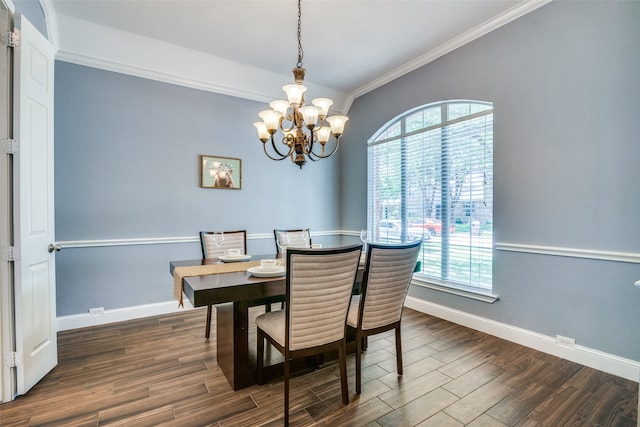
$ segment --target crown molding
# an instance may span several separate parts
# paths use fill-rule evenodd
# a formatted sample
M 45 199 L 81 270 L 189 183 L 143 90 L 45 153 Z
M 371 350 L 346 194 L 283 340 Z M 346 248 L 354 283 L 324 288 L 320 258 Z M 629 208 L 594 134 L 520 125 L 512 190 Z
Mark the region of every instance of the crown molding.
M 501 27 L 551 2 L 553 0 L 529 0 L 523 2 L 503 13 L 477 26 L 430 51 L 381 76 L 353 91 L 348 95 L 353 99 L 372 91 L 449 53 L 460 47 L 465 45 L 479 38 L 484 35 Z
M 56 56 L 56 60 L 94 68 L 148 79 L 206 91 L 262 102 L 268 102 L 274 98 L 265 94 L 246 89 L 218 84 L 208 80 L 201 80 L 193 77 L 171 73 L 145 66 L 129 64 L 109 59 L 105 59 L 74 52 L 63 50 L 59 50 Z
M 283 96 L 277 89 L 291 80 L 289 76 L 270 72 L 168 43 L 62 15 L 57 16 L 51 0 L 39 0 L 44 12 L 50 41 L 57 50 L 56 59 L 71 63 L 226 95 L 266 103 Z M 335 112 L 347 114 L 356 98 L 423 66 L 484 35 L 548 3 L 553 0 L 526 0 L 518 5 L 426 53 L 416 58 L 349 93 L 307 82 L 310 91 L 321 93 L 334 100 Z M 163 52 L 161 58 L 172 57 L 176 59 L 169 64 L 149 55 L 140 55 L 139 52 Z M 265 88 L 270 88 L 274 91 L 265 92 Z
M 62 61 L 104 70 L 130 75 L 261 102 L 267 102 L 284 97 L 284 93 L 278 90 L 284 85 L 291 82 L 291 76 L 266 71 L 261 69 L 166 42 L 59 14 L 56 21 L 60 46 L 55 59 Z M 310 91 L 324 94 L 335 101 L 336 109 L 345 104 L 346 93 L 307 81 L 306 85 Z

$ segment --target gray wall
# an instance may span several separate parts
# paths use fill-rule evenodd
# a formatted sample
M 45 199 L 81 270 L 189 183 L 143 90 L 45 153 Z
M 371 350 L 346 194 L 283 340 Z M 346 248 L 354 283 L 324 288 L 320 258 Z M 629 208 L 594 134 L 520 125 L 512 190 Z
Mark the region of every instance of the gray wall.
M 56 65 L 55 140 L 56 241 L 71 241 L 196 236 L 199 230 L 227 230 L 246 229 L 249 234 L 267 234 L 268 238 L 249 241 L 249 252 L 275 252 L 272 234 L 274 228 L 310 227 L 315 232 L 339 229 L 339 157 L 305 165 L 302 170 L 289 161 L 275 162 L 265 156 L 252 124 L 264 104 L 57 61 Z M 168 270 L 170 259 L 200 258 L 199 243 L 70 248 L 57 253 L 58 316 L 88 312 L 91 307 L 118 308 L 172 300 L 172 280 Z M 199 187 L 199 154 L 242 158 L 242 190 L 203 189 Z
M 339 153 L 333 158 L 316 163 L 309 163 L 300 170 L 288 160 L 274 162 L 265 157 L 252 124 L 264 104 L 57 61 L 55 72 L 55 164 L 56 238 L 57 242 L 184 237 L 195 237 L 200 230 L 227 230 L 246 229 L 249 234 L 267 236 L 247 241 L 249 253 L 270 253 L 275 251 L 272 229 L 310 227 L 314 233 L 339 229 L 339 198 L 340 166 Z M 173 300 L 169 260 L 201 258 L 199 243 L 120 246 L 106 246 L 99 244 L 94 247 L 67 248 L 56 254 L 57 296 L 57 316 L 88 313 L 88 308 L 103 307 L 107 310 Z M 242 158 L 242 190 L 203 189 L 199 187 L 199 158 L 200 154 Z M 22 13 L 46 36 L 46 20 L 38 1 L 14 0 L 16 12 Z M 312 241 L 332 245 L 341 243 L 340 236 L 316 236 Z
M 195 235 L 199 229 L 247 228 L 250 233 L 270 233 L 273 227 L 309 226 L 317 230 L 337 229 L 358 230 L 366 225 L 366 141 L 374 132 L 397 115 L 413 107 L 447 99 L 474 99 L 495 102 L 495 241 L 502 242 L 640 253 L 640 204 L 639 133 L 640 61 L 638 48 L 640 12 L 639 2 L 604 1 L 600 2 L 554 2 L 422 68 L 355 100 L 339 158 L 306 166 L 301 172 L 290 164 L 270 162 L 261 156 L 252 125 L 261 104 L 59 62 L 56 66 L 56 212 L 58 241 Z M 411 289 L 410 295 L 543 334 L 570 336 L 582 345 L 640 361 L 640 297 L 631 284 L 640 277 L 638 264 L 494 251 L 494 290 L 501 299 L 492 305 L 416 287 Z M 85 312 L 91 307 L 116 308 L 171 300 L 168 260 L 199 257 L 198 244 L 182 244 L 66 249 L 57 254 L 58 316 Z M 197 184 L 198 154 L 224 155 L 243 159 L 243 191 L 199 189 Z M 13 2 L 44 32 L 44 18 L 22 6 L 33 2 Z M 271 240 L 250 240 L 250 251 L 271 251 Z M 312 195 L 302 194 L 298 188 L 311 188 Z
M 377 130 L 403 111 L 432 102 L 455 99 L 470 99 L 494 102 L 495 187 L 494 242 L 640 253 L 640 166 L 640 119 L 640 48 L 640 1 L 557 2 L 547 5 L 415 71 L 357 99 L 350 112 L 350 127 L 343 145 L 343 163 L 342 228 L 358 229 L 366 225 L 366 143 Z M 632 283 L 640 278 L 640 264 L 499 251 L 494 251 L 494 291 L 501 299 L 493 305 L 414 286 L 409 295 L 550 336 L 560 335 L 575 338 L 577 344 L 640 361 L 640 295 Z

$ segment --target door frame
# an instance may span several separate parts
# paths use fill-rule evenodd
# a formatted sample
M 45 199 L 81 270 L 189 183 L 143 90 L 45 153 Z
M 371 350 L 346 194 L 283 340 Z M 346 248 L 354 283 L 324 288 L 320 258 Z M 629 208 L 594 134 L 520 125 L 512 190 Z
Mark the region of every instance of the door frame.
M 8 248 L 13 245 L 13 199 L 12 194 L 13 178 L 13 156 L 4 152 L 4 140 L 12 138 L 12 86 L 13 54 L 12 49 L 1 43 L 0 48 L 0 136 L 3 146 L 0 156 L 0 228 L 0 373 L 0 402 L 6 402 L 14 399 L 17 390 L 16 369 L 8 364 L 8 359 L 15 350 L 15 335 L 13 281 L 13 262 L 8 261 Z M 7 34 L 13 27 L 13 4 L 8 5 L 2 0 L 0 4 L 0 34 Z

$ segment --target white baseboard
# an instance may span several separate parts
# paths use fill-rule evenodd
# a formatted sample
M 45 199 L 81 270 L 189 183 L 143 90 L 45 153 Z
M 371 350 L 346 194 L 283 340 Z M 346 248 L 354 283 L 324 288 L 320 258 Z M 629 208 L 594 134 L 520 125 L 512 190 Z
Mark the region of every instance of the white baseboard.
M 614 375 L 634 381 L 638 381 L 640 377 L 640 362 L 627 359 L 579 345 L 569 346 L 558 344 L 554 338 L 527 330 L 474 315 L 416 298 L 408 296 L 405 303 L 406 307 L 456 323 L 513 342 Z M 58 317 L 57 322 L 58 331 L 87 327 L 151 316 L 177 312 L 194 308 L 186 299 L 184 308 L 179 308 L 176 301 L 136 306 L 104 311 L 102 315 L 81 314 Z
M 193 308 L 189 301 L 185 299 L 183 308 L 179 308 L 176 300 L 162 303 L 135 306 L 110 310 L 105 310 L 103 314 L 99 315 L 81 314 L 57 317 L 57 330 L 61 331 L 105 324 L 158 315 L 167 314 L 191 309 Z
M 405 302 L 406 307 L 431 315 L 513 342 L 577 363 L 614 375 L 634 381 L 639 381 L 640 375 L 640 362 L 624 358 L 579 345 L 568 346 L 556 343 L 555 338 L 481 317 L 416 298 L 408 296 Z

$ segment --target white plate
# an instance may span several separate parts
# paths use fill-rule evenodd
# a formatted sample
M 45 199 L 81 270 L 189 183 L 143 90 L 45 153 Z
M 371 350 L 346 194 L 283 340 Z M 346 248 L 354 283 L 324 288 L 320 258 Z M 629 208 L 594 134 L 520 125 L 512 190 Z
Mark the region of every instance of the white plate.
M 222 255 L 218 258 L 224 262 L 234 262 L 245 261 L 251 259 L 251 255 L 244 254 L 242 255 Z
M 246 270 L 254 276 L 259 277 L 273 277 L 284 276 L 286 273 L 286 268 L 281 266 L 276 267 L 276 269 L 270 270 L 265 270 L 258 266 L 254 266 L 256 267 L 251 267 Z

